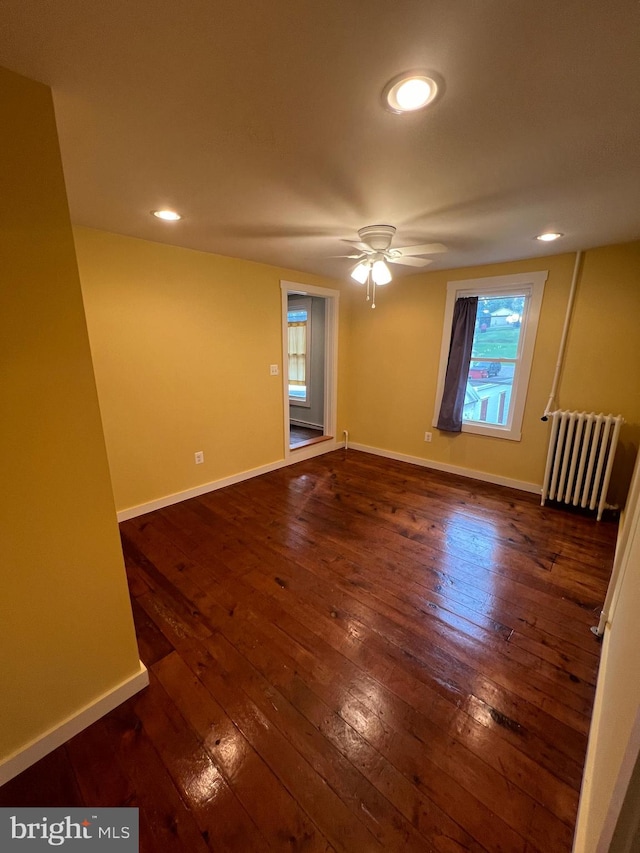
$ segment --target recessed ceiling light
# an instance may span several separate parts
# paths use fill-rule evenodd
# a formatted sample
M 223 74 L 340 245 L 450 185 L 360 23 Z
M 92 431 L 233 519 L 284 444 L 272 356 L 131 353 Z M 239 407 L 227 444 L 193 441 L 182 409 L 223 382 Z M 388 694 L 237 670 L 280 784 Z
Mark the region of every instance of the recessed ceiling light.
M 394 78 L 388 83 L 383 91 L 383 101 L 387 109 L 398 114 L 406 112 L 412 112 L 423 108 L 434 101 L 436 97 L 442 90 L 442 84 L 435 79 L 435 75 L 431 72 L 421 72 L 417 71 L 404 73 Z
M 182 218 L 180 214 L 172 210 L 163 209 L 161 210 L 156 210 L 150 211 L 154 216 L 165 221 L 177 221 Z
M 546 232 L 541 234 L 536 237 L 537 240 L 545 242 L 549 242 L 554 241 L 564 236 L 562 233 L 556 232 Z

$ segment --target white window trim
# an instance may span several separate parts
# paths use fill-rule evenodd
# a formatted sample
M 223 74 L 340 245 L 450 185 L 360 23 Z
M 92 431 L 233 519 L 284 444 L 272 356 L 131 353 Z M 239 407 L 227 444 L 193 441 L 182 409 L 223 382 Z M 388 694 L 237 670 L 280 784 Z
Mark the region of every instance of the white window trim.
M 521 431 L 541 305 L 548 271 L 533 272 L 448 282 L 438 378 L 433 425 L 436 427 L 441 403 L 450 344 L 454 305 L 457 298 L 473 296 L 490 296 L 515 293 L 519 291 L 530 296 L 527 302 L 526 315 L 521 326 L 519 368 L 512 389 L 512 402 L 510 423 L 504 426 L 462 422 L 462 432 L 520 441 Z
M 305 372 L 306 382 L 306 395 L 304 399 L 289 396 L 289 403 L 296 407 L 307 408 L 311 408 L 311 370 L 312 314 L 312 299 L 308 296 L 302 295 L 294 299 L 288 300 L 288 310 L 303 309 L 307 311 L 306 334 Z

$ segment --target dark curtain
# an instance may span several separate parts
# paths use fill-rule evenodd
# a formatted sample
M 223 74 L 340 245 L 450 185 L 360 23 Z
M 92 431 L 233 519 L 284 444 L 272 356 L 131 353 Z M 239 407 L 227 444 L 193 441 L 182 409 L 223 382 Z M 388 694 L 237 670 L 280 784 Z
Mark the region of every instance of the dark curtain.
M 477 311 L 478 297 L 457 298 L 454 307 L 451 340 L 441 406 L 437 424 L 437 429 L 453 432 L 461 432 L 464 402 L 470 362 Z

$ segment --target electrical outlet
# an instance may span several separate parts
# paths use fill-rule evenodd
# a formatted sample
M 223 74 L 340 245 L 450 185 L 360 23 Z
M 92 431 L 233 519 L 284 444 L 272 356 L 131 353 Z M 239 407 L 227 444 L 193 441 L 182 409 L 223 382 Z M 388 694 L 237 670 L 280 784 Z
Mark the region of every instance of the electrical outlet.
M 199 452 L 195 452 L 195 464 L 202 464 L 204 461 L 204 455 L 203 451 L 197 451 Z
M 430 432 L 425 432 L 424 439 L 425 442 L 431 442 L 432 440 L 432 433 Z
M 279 375 L 279 368 L 278 364 L 271 364 L 270 367 L 270 374 L 271 376 L 275 376 Z

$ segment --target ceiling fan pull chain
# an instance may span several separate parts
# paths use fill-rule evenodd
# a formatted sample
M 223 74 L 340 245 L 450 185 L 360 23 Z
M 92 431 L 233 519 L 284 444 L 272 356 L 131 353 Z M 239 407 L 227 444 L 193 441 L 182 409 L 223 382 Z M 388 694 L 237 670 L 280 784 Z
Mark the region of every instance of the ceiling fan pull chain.
M 370 301 L 370 284 L 371 278 L 370 271 L 367 277 L 367 284 L 366 301 Z
M 372 298 L 372 303 L 371 308 L 375 310 L 376 305 L 375 304 L 375 290 L 376 286 L 375 277 L 373 280 L 373 284 L 372 291 L 373 289 Z

